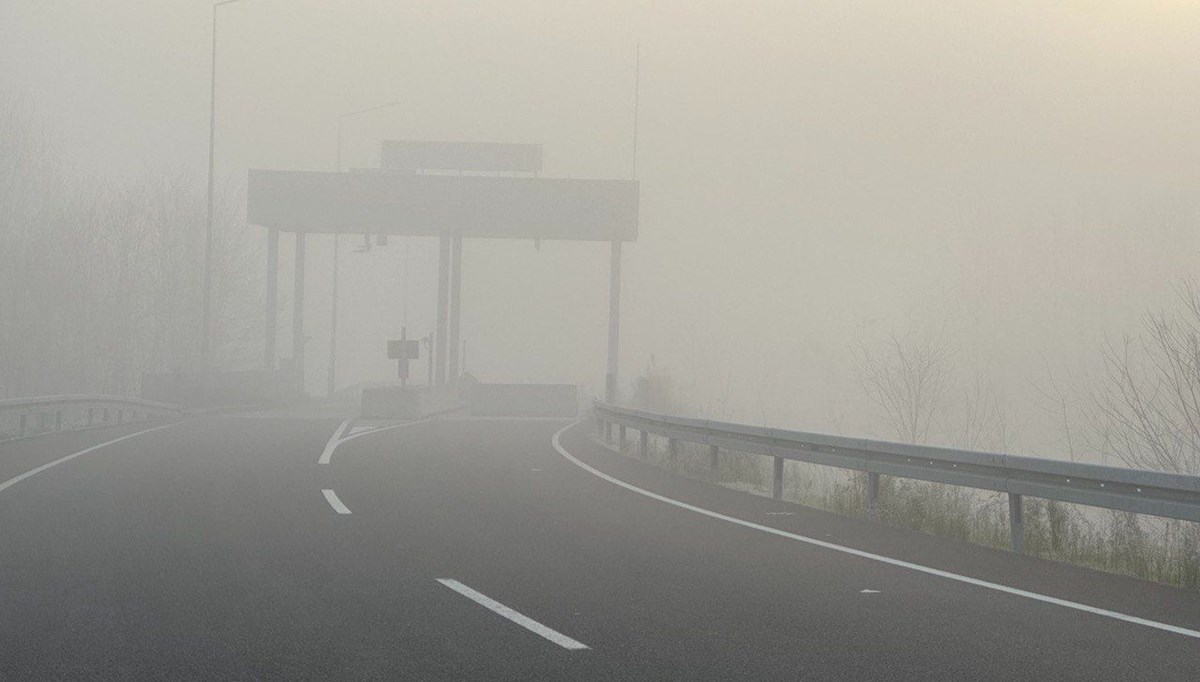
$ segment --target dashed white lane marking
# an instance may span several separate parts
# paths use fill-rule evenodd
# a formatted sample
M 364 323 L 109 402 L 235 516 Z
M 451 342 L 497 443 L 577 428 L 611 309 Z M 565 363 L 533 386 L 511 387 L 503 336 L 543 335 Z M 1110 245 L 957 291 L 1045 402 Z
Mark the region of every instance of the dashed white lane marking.
M 177 424 L 172 423 L 143 430 L 114 439 L 98 444 L 42 465 L 0 483 L 0 492 L 22 481 L 58 465 L 102 448 L 152 432 L 171 427 Z
M 870 589 L 864 589 L 859 591 L 862 594 L 877 594 L 882 593 L 878 590 Z
M 344 505 L 333 490 L 329 489 L 324 489 L 322 491 L 326 500 L 336 513 L 343 515 L 348 515 L 352 513 L 350 509 Z
M 492 611 L 538 635 L 566 649 L 573 650 L 585 650 L 590 648 L 583 644 L 535 621 L 512 609 L 478 592 L 456 580 L 441 578 L 438 582 Z
M 773 535 L 878 562 L 1040 602 L 1054 605 L 1185 636 L 1200 640 L 1200 631 L 1151 620 L 987 581 L 828 542 L 730 516 L 696 506 L 645 490 L 599 471 L 581 461 L 566 451 L 560 443 L 561 435 L 581 421 L 562 428 L 553 435 L 552 444 L 559 454 L 584 470 L 602 479 L 643 496 L 696 513 Z
M 357 427 L 351 428 L 354 418 L 348 418 L 339 425 L 327 443 L 318 461 L 319 464 L 329 464 L 335 451 L 340 445 L 357 438 L 371 434 L 411 426 L 428 421 L 432 418 L 428 417 L 422 419 L 384 427 L 370 428 Z M 346 434 L 349 429 L 349 435 Z

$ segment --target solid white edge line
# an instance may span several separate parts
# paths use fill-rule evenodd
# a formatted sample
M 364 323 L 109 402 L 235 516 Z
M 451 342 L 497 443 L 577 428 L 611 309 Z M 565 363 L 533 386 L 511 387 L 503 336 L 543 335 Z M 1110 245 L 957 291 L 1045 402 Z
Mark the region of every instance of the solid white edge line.
M 433 417 L 428 417 L 420 419 L 389 426 L 375 428 L 343 437 L 339 437 L 346 425 L 355 419 L 347 419 L 331 438 L 318 461 L 319 464 L 329 464 L 332 456 L 336 449 L 344 443 L 361 437 L 380 432 L 411 426 L 429 421 Z
M 599 471 L 577 459 L 563 448 L 560 442 L 560 436 L 569 429 L 584 422 L 581 420 L 562 428 L 553 435 L 552 444 L 559 454 L 589 473 L 628 490 L 661 502 L 703 515 L 766 533 L 874 561 L 915 571 L 991 590 L 1063 607 L 1193 638 L 1200 639 L 1200 631 L 1151 620 L 987 581 L 832 543 L 744 520 L 699 507 L 645 490 Z
M 143 430 L 104 442 L 44 464 L 0 483 L 0 492 L 20 482 L 58 465 L 107 446 L 111 445 L 149 433 L 174 426 L 179 423 L 171 423 Z
M 348 515 L 352 513 L 350 509 L 344 505 L 332 489 L 323 489 L 322 492 L 325 498 L 334 511 L 342 515 Z
M 547 627 L 453 579 L 439 578 L 438 582 L 518 625 L 568 650 L 585 650 L 589 647 L 552 629 Z

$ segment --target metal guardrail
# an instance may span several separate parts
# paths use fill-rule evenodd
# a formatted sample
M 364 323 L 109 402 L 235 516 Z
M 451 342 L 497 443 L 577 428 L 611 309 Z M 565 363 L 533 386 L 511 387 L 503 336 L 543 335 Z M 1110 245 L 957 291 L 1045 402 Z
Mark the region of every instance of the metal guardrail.
M 181 413 L 180 406 L 127 397 L 106 395 L 54 395 L 0 400 L 0 441 L 36 435 L 144 420 L 154 417 Z
M 924 446 L 818 434 L 672 416 L 596 403 L 593 412 L 602 434 L 611 442 L 613 424 L 619 426 L 620 446 L 623 451 L 627 427 L 640 431 L 639 453 L 645 458 L 650 434 L 667 437 L 669 451 L 676 454 L 679 441 L 708 445 L 714 468 L 723 449 L 774 457 L 773 498 L 782 499 L 783 460 L 795 460 L 867 473 L 867 517 L 876 521 L 879 516 L 879 475 L 886 475 L 1008 493 L 1012 550 L 1024 552 L 1023 496 L 1027 496 L 1183 520 L 1200 522 L 1200 476 L 1194 476 L 993 453 Z

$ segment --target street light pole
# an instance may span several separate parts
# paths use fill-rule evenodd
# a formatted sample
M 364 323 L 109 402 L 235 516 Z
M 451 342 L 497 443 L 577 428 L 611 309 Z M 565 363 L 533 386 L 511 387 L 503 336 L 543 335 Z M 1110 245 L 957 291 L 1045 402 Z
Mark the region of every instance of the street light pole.
M 333 248 L 332 295 L 330 331 L 330 353 L 327 378 L 327 395 L 331 397 L 334 393 L 336 384 L 336 354 L 338 310 L 338 285 L 340 234 L 335 232 Z M 400 101 L 393 101 L 384 104 L 339 115 L 337 122 L 336 169 L 340 174 L 342 170 L 342 157 L 343 123 L 346 118 L 400 105 Z
M 211 365 L 211 295 L 213 240 L 215 133 L 216 76 L 217 56 L 217 11 L 220 6 L 231 4 L 241 0 L 223 0 L 214 4 L 212 8 L 212 30 L 210 88 L 210 120 L 208 161 L 204 275 L 202 309 L 201 358 L 203 369 L 207 372 Z

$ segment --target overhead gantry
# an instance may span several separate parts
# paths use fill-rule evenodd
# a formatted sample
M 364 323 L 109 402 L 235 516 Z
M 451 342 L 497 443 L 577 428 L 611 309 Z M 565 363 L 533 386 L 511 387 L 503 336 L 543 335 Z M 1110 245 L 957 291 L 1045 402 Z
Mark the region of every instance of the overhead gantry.
M 382 148 L 382 168 L 367 171 L 327 172 L 250 169 L 249 173 L 247 221 L 268 229 L 265 365 L 269 371 L 275 369 L 279 232 L 294 233 L 296 241 L 295 293 L 292 337 L 295 369 L 302 383 L 304 367 L 303 313 L 305 238 L 308 234 L 362 234 L 436 237 L 439 241 L 437 317 L 433 355 L 436 384 L 458 377 L 463 238 L 596 241 L 610 243 L 609 333 L 605 396 L 616 400 L 618 368 L 621 242 L 636 240 L 639 210 L 639 184 L 632 180 L 546 178 L 538 176 L 542 166 L 542 145 L 524 144 L 405 141 L 385 141 Z

